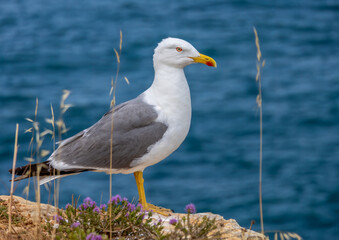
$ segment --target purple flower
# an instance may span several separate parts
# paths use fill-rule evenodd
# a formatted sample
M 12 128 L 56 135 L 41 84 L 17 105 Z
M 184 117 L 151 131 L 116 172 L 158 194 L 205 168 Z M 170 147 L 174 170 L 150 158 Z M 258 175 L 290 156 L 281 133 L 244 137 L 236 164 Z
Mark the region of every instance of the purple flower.
M 68 203 L 67 203 L 65 207 L 65 209 L 69 209 L 67 208 L 72 207 L 72 205 Z
M 80 210 L 85 210 L 89 207 L 85 204 L 80 204 L 79 209 Z
M 86 240 L 102 240 L 102 237 L 101 236 L 94 233 L 91 233 L 87 235 Z
M 136 208 L 134 204 L 130 203 L 128 203 L 127 206 L 128 211 L 130 211 L 130 212 L 135 210 Z
M 92 202 L 92 199 L 90 197 L 86 197 L 83 201 L 84 203 L 91 202 Z
M 87 206 L 88 207 L 92 207 L 96 205 L 96 202 L 91 199 L 90 197 L 86 197 L 83 201 L 83 204 Z
M 172 225 L 176 225 L 178 221 L 176 221 L 178 220 L 173 218 L 171 219 L 170 219 L 169 223 Z
M 108 204 L 112 203 L 117 204 L 122 201 L 121 196 L 119 195 L 115 195 L 117 196 L 113 196 L 111 199 L 108 203 Z
M 129 212 L 128 212 L 124 215 L 127 217 L 129 217 Z
M 64 221 L 63 217 L 59 216 L 60 215 L 55 215 L 54 217 L 53 215 L 53 220 L 54 220 L 58 223 L 62 221 Z
M 151 209 L 143 211 L 146 213 L 148 213 L 148 216 L 152 216 L 153 212 L 153 210 Z
M 123 199 L 123 201 L 128 202 L 128 200 L 125 196 Z
M 75 228 L 80 226 L 80 223 L 78 222 L 74 222 L 71 226 L 71 228 Z
M 99 207 L 96 206 L 93 210 L 93 212 L 100 213 L 100 211 Z
M 105 204 L 100 204 L 100 209 L 103 209 L 107 207 L 107 205 Z
M 185 209 L 186 213 L 191 214 L 195 214 L 196 212 L 196 208 L 194 204 L 193 203 L 189 203 L 191 204 L 186 205 Z
M 137 206 L 138 207 L 139 207 L 141 211 L 143 207 L 142 204 L 138 203 Z

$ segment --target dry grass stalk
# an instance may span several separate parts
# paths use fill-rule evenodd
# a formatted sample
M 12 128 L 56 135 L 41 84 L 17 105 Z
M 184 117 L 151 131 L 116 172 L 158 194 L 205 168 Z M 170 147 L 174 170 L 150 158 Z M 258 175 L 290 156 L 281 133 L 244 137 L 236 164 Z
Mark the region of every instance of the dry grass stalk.
M 55 139 L 55 121 L 54 110 L 52 104 L 50 105 L 51 111 L 51 115 L 50 124 L 52 125 L 52 129 L 51 133 L 53 142 L 53 153 L 55 150 L 55 142 L 56 144 Z
M 122 48 L 122 32 L 120 29 L 120 35 L 119 54 L 116 49 L 114 49 L 115 55 L 116 53 L 117 65 L 117 69 L 115 79 L 112 78 L 111 83 L 110 95 L 112 95 L 112 99 L 110 105 L 112 109 L 112 114 L 114 113 L 115 103 L 115 94 L 118 76 L 119 76 L 120 63 L 120 59 Z M 111 125 L 110 145 L 110 166 L 109 183 L 110 181 L 109 188 L 109 199 L 113 198 L 112 197 L 112 172 L 113 164 L 112 166 L 113 158 L 112 154 L 113 152 L 113 133 L 114 123 L 114 119 L 112 116 Z M 110 221 L 110 230 L 109 239 L 111 240 L 112 238 L 112 221 Z M 112 214 L 111 207 L 110 205 L 109 214 L 109 218 L 112 219 Z
M 54 111 L 52 105 L 51 106 L 51 112 L 52 118 L 51 116 L 50 122 L 52 126 L 53 149 L 55 152 L 55 144 L 56 146 L 55 137 L 55 132 L 56 130 L 55 125 L 57 126 L 58 130 L 58 141 L 61 142 L 62 140 L 62 135 L 66 133 L 68 130 L 65 123 L 63 119 L 63 116 L 66 112 L 73 105 L 69 104 L 65 104 L 65 102 L 69 96 L 71 92 L 71 91 L 64 89 L 61 97 L 60 106 L 60 111 L 59 118 L 56 122 L 55 120 Z M 54 191 L 54 204 L 55 210 L 54 215 L 55 217 L 58 213 L 57 211 L 58 207 L 59 195 L 60 183 L 60 179 L 57 178 L 57 179 L 53 181 Z M 53 176 L 60 175 L 60 172 L 53 169 Z M 56 229 L 53 229 L 52 235 L 52 239 L 55 239 Z
M 12 174 L 11 184 L 10 195 L 9 215 L 8 232 L 10 235 L 12 231 L 12 225 L 11 227 L 12 219 L 12 205 L 13 199 L 14 185 L 14 181 L 15 171 L 13 171 Z M 18 136 L 19 124 L 16 124 L 15 138 L 14 151 L 13 160 L 13 164 L 12 169 L 15 169 L 17 159 L 18 143 Z
M 259 197 L 260 215 L 261 233 L 264 234 L 263 209 L 262 198 L 262 144 L 262 135 L 263 137 L 262 128 L 262 120 L 263 122 L 262 115 L 262 100 L 261 79 L 261 69 L 264 65 L 265 61 L 261 62 L 262 57 L 260 48 L 258 35 L 255 27 L 254 26 L 255 42 L 257 50 L 257 71 L 256 80 L 258 83 L 258 87 L 259 93 L 256 100 L 259 108 L 260 116 L 260 156 L 259 177 Z
M 262 171 L 263 159 L 262 155 L 263 149 L 263 123 L 262 100 L 261 77 L 261 70 L 265 65 L 265 60 L 262 60 L 262 54 L 260 49 L 259 38 L 255 26 L 254 28 L 255 42 L 257 50 L 257 63 L 256 67 L 257 67 L 256 81 L 258 84 L 258 90 L 259 92 L 256 99 L 257 104 L 259 109 L 260 117 L 260 155 L 259 178 L 259 197 L 260 215 L 261 233 L 264 234 L 263 208 L 262 197 Z M 288 239 L 286 240 L 292 239 L 296 239 L 300 240 L 302 239 L 298 234 L 294 233 L 277 231 L 272 231 L 275 232 L 274 237 L 275 240 L 276 240 L 280 237 L 281 240 Z
M 40 151 L 43 142 L 43 138 L 46 133 L 45 132 L 42 136 L 40 133 L 39 122 L 37 122 L 37 118 L 39 102 L 37 97 L 36 99 L 36 103 L 35 107 L 34 120 L 28 118 L 24 118 L 28 121 L 32 123 L 32 127 L 25 131 L 25 133 L 27 132 L 31 132 L 32 136 L 31 137 L 29 146 L 28 151 L 30 151 L 30 157 L 24 159 L 29 162 L 29 175 L 31 172 L 31 163 L 35 161 L 39 162 L 41 155 L 47 155 L 49 151 L 45 150 Z M 36 200 L 36 205 L 38 214 L 34 220 L 35 220 L 35 236 L 37 240 L 39 237 L 39 229 L 41 216 L 40 207 L 40 198 L 39 173 L 41 168 L 38 167 L 37 170 L 36 181 L 37 181 L 34 185 Z M 28 199 L 29 192 L 30 186 L 30 178 L 28 178 L 28 182 L 26 187 L 24 188 L 24 192 L 26 195 L 26 199 Z
M 33 127 L 35 134 L 32 138 L 34 139 L 35 136 L 35 144 L 36 144 L 34 153 L 36 158 L 35 160 L 40 163 L 40 149 L 42 145 L 43 141 L 43 139 L 40 134 L 40 129 L 39 124 L 36 119 L 37 119 L 38 110 L 39 102 L 37 97 L 36 99 L 35 116 L 35 120 L 33 123 Z M 40 186 L 39 181 L 40 183 L 40 176 L 39 178 L 41 167 L 37 167 L 37 172 L 35 188 L 36 202 L 36 206 L 38 214 L 37 215 L 35 219 L 35 229 L 36 239 L 39 239 L 39 231 L 41 215 L 40 202 L 41 202 L 40 191 Z
M 56 144 L 56 139 L 55 134 L 56 136 L 56 131 L 55 124 L 56 126 L 55 119 L 54 110 L 52 104 L 50 106 L 51 114 L 51 118 L 46 118 L 45 120 L 47 123 L 52 125 L 52 130 L 48 129 L 44 131 L 41 135 L 45 134 L 43 133 L 50 134 L 53 142 L 53 152 L 57 149 L 55 148 Z M 54 200 L 54 204 L 56 208 L 57 206 L 57 194 L 54 192 L 53 196 Z M 65 95 L 65 93 L 62 97 L 62 103 L 63 105 L 65 100 L 66 100 Z M 55 229 L 52 233 L 52 239 L 56 238 L 55 237 Z M 56 186 L 55 181 L 53 182 L 54 188 L 52 189 L 56 190 Z M 50 190 L 49 192 L 48 203 L 50 202 Z M 52 175 L 55 176 L 55 171 L 54 169 Z M 67 98 L 70 92 L 67 92 Z M 55 214 L 57 214 L 57 213 L 55 210 Z
M 294 239 L 298 240 L 302 240 L 302 238 L 299 234 L 291 232 L 285 232 L 277 230 L 272 230 L 274 231 L 268 231 L 265 233 L 274 233 L 274 240 L 290 240 Z
M 30 151 L 30 156 L 29 158 L 25 158 L 26 161 L 29 161 L 29 172 L 31 172 L 31 163 L 35 161 L 34 157 L 36 153 L 35 154 L 34 147 L 34 141 L 36 132 L 35 128 L 36 130 L 37 119 L 38 107 L 39 103 L 38 98 L 36 98 L 36 102 L 34 114 L 34 120 L 28 118 L 24 118 L 28 121 L 32 123 L 32 127 L 26 130 L 25 133 L 27 132 L 31 132 L 31 137 L 29 145 L 28 151 Z M 30 184 L 31 178 L 28 178 L 28 182 L 26 187 L 24 188 L 24 192 L 26 195 L 26 201 L 28 198 L 29 194 Z

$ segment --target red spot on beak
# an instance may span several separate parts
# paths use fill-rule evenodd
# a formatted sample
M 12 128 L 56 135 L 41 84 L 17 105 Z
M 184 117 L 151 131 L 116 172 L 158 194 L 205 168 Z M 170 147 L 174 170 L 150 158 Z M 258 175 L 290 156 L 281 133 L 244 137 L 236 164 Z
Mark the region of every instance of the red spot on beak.
M 206 65 L 209 66 L 214 66 L 212 62 L 207 62 Z

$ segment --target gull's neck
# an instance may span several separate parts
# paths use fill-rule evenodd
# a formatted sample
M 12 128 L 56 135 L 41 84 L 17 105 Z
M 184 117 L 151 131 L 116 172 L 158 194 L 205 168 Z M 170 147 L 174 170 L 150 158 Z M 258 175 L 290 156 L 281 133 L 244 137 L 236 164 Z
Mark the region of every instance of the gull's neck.
M 155 67 L 155 75 L 153 83 L 150 88 L 145 93 L 151 95 L 155 102 L 153 104 L 162 108 L 167 107 L 174 107 L 178 104 L 182 104 L 188 107 L 190 111 L 191 103 L 190 92 L 183 68 L 178 68 L 165 65 Z

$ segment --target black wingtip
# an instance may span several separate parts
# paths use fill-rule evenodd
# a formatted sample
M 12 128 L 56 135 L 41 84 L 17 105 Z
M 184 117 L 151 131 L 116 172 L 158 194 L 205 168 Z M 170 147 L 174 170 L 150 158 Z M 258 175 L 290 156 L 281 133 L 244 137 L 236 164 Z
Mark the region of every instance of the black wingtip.
M 47 161 L 40 163 L 30 164 L 16 168 L 14 170 L 15 175 L 20 175 L 13 180 L 16 181 L 36 176 L 37 176 L 38 171 L 41 177 L 46 176 L 50 176 L 54 174 L 57 175 L 68 175 L 70 174 L 83 172 L 91 170 L 92 169 L 74 169 L 66 171 L 60 171 L 56 169 L 53 168 L 48 161 Z M 10 174 L 13 174 L 13 169 L 8 170 Z
M 14 169 L 10 169 L 8 170 L 10 174 L 13 174 L 13 170 L 15 175 L 19 175 L 21 177 L 16 178 L 15 181 L 19 180 L 20 179 L 28 178 L 36 175 L 39 168 L 40 175 L 50 175 L 50 171 L 48 162 L 44 162 L 42 163 L 29 164 L 24 166 L 18 167 Z

